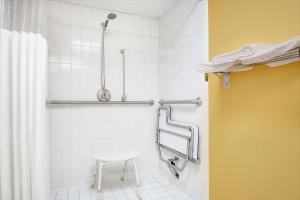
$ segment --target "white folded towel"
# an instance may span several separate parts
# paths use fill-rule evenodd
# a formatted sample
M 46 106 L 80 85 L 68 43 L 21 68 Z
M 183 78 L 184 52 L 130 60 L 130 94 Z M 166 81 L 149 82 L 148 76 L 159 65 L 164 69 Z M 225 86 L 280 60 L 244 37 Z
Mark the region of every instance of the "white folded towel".
M 262 49 L 269 49 L 273 47 L 274 45 L 256 44 L 250 44 L 236 51 L 223 54 L 213 57 L 212 61 L 210 61 L 214 64 L 220 64 L 229 62 L 233 62 L 238 59 L 240 59 L 239 60 L 244 58 L 244 59 L 248 57 L 253 56 L 258 53 L 260 52 L 256 52 Z
M 232 71 L 242 71 L 252 69 L 251 64 L 255 63 L 264 62 L 269 60 L 277 56 L 283 55 L 291 51 L 296 48 L 300 48 L 300 35 L 287 41 L 278 44 L 251 44 L 244 47 L 236 51 L 228 53 L 213 57 L 212 61 L 206 64 L 202 64 L 199 71 L 208 73 L 213 72 L 218 72 L 223 71 L 221 72 Z M 277 66 L 300 60 L 296 58 L 293 58 L 282 61 L 274 63 L 270 63 L 267 65 L 273 66 Z M 243 65 L 242 69 L 239 65 Z M 250 67 L 244 67 L 248 65 Z

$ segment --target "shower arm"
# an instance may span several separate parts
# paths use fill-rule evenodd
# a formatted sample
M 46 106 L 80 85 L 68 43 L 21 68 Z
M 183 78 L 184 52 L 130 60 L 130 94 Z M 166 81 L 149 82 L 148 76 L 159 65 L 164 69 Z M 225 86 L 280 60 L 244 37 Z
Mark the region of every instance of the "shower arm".
M 105 25 L 103 22 L 101 25 L 103 29 L 102 30 L 102 36 L 101 41 L 102 39 L 101 50 L 101 88 L 104 89 L 105 87 L 105 54 L 104 50 L 105 52 L 104 48 L 105 46 L 104 41 L 105 29 Z
M 102 37 L 101 54 L 101 85 L 102 89 L 105 89 L 105 40 L 104 42 L 105 32 L 106 30 L 110 19 L 111 20 L 112 20 L 116 18 L 118 16 L 114 13 L 109 13 L 107 16 L 107 17 L 104 23 L 101 23 L 102 29 Z
M 123 102 L 126 101 L 127 97 L 125 90 L 126 86 L 125 83 L 126 85 L 125 76 L 125 49 L 120 49 L 120 52 L 122 55 L 123 71 L 123 94 L 121 98 L 121 99 Z
M 102 38 L 101 53 L 101 88 L 97 93 L 97 99 L 100 101 L 110 101 L 111 97 L 111 92 L 107 89 L 105 87 L 105 40 L 105 31 L 108 25 L 109 21 L 114 19 L 118 16 L 117 15 L 113 13 L 109 13 L 107 16 L 106 21 L 100 25 L 102 25 Z

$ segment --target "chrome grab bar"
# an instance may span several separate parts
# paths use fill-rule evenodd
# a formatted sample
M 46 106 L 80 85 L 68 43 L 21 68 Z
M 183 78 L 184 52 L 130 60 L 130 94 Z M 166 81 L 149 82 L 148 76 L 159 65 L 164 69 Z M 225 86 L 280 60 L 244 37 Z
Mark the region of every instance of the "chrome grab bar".
M 198 106 L 201 106 L 202 102 L 202 99 L 199 97 L 195 98 L 197 99 L 183 100 L 165 100 L 161 99 L 158 103 L 161 105 L 172 104 L 194 104 Z
M 66 106 L 70 105 L 77 106 L 97 105 L 117 104 L 120 105 L 130 104 L 133 105 L 154 105 L 154 100 L 144 101 L 109 101 L 105 102 L 101 101 L 78 101 L 60 100 L 49 100 L 45 103 L 49 106 Z
M 156 140 L 157 146 L 157 147 L 160 159 L 167 164 L 169 168 L 173 168 L 176 172 L 182 172 L 186 166 L 188 161 L 193 161 L 193 157 L 194 143 L 194 131 L 192 126 L 187 125 L 183 125 L 177 122 L 171 120 L 171 107 L 169 106 L 161 106 L 158 108 L 157 115 Z M 176 151 L 168 147 L 169 148 L 165 148 L 164 147 L 165 146 L 160 143 L 160 137 L 161 131 L 176 135 L 187 139 L 187 148 L 186 150 L 187 154 L 180 154 L 182 153 L 176 154 L 185 159 L 180 167 L 175 166 L 177 165 L 172 165 L 169 160 L 164 158 L 162 155 L 161 148 L 163 148 L 166 150 L 173 152 Z M 165 109 L 166 113 L 166 123 L 172 126 L 173 126 L 189 130 L 192 134 L 189 136 L 185 136 L 181 134 L 176 132 L 163 129 L 161 129 L 159 125 L 160 111 Z
M 121 98 L 122 101 L 126 101 L 127 97 L 125 89 L 126 89 L 126 84 L 125 77 L 126 79 L 125 74 L 125 49 L 120 49 L 120 53 L 122 54 L 123 70 L 123 94 Z

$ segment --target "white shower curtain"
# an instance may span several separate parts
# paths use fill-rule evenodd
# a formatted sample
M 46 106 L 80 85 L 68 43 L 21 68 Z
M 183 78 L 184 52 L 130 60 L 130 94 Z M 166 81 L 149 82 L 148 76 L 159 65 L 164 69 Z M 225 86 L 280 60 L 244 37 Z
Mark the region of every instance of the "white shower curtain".
M 48 176 L 48 139 L 46 125 L 46 110 L 45 106 L 46 88 L 47 43 L 40 33 L 30 33 L 11 31 L 5 29 L 1 29 L 0 36 L 0 200 L 44 200 L 48 199 L 48 185 L 49 181 Z
M 46 11 L 45 9 L 47 4 L 47 0 L 0 0 L 0 27 L 8 30 L 15 31 L 33 32 L 37 32 L 43 34 L 43 36 L 46 31 Z

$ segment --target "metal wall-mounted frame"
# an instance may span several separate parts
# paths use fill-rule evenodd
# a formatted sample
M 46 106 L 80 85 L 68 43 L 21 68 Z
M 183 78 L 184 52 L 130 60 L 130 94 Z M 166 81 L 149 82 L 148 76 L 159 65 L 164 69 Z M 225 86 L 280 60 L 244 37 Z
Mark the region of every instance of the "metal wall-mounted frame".
M 157 119 L 156 136 L 157 150 L 158 148 L 159 157 L 162 161 L 168 165 L 168 167 L 176 172 L 182 172 L 186 166 L 189 160 L 190 161 L 196 163 L 199 158 L 197 154 L 197 159 L 196 161 L 193 157 L 194 148 L 194 134 L 196 134 L 194 131 L 193 126 L 188 125 L 184 125 L 175 121 L 174 122 L 171 118 L 171 106 L 161 106 L 158 108 L 157 115 Z M 187 142 L 186 150 L 187 154 L 184 154 L 176 150 L 166 146 L 160 143 L 160 136 L 161 132 L 164 132 L 175 135 L 179 137 L 185 138 Z M 185 135 L 172 131 L 160 128 L 160 118 L 161 110 L 165 110 L 166 112 L 166 124 L 188 130 L 191 133 L 190 136 Z M 166 159 L 163 157 L 161 149 L 164 149 L 177 155 L 178 156 L 182 157 L 184 160 L 181 166 L 177 167 L 176 165 L 172 165 L 169 159 Z M 197 145 L 197 153 L 198 151 L 199 145 Z

